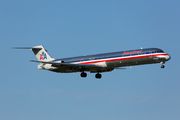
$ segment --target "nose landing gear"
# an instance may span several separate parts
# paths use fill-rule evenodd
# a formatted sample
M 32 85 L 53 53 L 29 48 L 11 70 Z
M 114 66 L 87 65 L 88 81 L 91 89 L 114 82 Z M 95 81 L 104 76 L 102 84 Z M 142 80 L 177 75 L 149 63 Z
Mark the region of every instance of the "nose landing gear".
M 163 65 L 161 65 L 161 68 L 165 68 L 165 66 Z
M 161 64 L 161 68 L 165 68 L 164 63 L 165 65 L 165 62 L 161 62 L 162 66 Z

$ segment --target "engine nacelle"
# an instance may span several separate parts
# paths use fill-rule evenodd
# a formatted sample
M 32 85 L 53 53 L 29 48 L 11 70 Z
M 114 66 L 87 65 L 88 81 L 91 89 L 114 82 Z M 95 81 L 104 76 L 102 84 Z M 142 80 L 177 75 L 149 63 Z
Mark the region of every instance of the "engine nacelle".
M 52 65 L 50 64 L 40 64 L 39 66 L 38 64 L 38 69 L 42 69 L 51 70 L 57 69 L 57 67 L 50 66 Z

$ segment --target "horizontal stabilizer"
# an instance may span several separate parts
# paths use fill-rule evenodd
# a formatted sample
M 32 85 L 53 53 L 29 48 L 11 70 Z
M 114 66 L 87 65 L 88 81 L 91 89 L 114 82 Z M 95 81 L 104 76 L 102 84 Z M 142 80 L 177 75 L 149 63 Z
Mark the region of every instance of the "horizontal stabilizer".
M 32 49 L 32 47 L 13 47 L 10 49 Z
M 10 49 L 32 49 L 30 50 L 35 49 L 43 49 L 40 47 L 14 47 Z

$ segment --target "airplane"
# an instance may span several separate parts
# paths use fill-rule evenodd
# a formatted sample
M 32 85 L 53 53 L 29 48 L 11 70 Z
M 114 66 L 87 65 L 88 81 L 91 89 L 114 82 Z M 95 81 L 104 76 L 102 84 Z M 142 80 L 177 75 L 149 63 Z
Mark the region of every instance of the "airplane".
M 38 65 L 38 69 L 42 69 L 47 70 L 54 72 L 61 73 L 72 73 L 81 72 L 80 76 L 84 78 L 88 75 L 87 74 L 86 72 L 95 73 L 96 73 L 95 77 L 99 79 L 103 76 L 99 73 L 105 72 L 109 72 L 112 71 L 117 68 L 117 69 L 123 67 L 131 66 L 148 64 L 161 63 L 161 68 L 162 68 L 166 67 L 164 65 L 166 61 L 170 60 L 171 56 L 163 51 L 163 50 L 156 48 L 152 48 L 131 50 L 115 52 L 99 54 L 83 56 L 67 58 L 57 59 L 53 58 L 48 54 L 46 49 L 41 45 L 37 46 L 31 47 L 16 47 L 13 49 L 29 49 L 33 51 L 36 56 L 38 60 L 39 61 L 31 60 L 29 61 L 34 62 L 41 63 Z

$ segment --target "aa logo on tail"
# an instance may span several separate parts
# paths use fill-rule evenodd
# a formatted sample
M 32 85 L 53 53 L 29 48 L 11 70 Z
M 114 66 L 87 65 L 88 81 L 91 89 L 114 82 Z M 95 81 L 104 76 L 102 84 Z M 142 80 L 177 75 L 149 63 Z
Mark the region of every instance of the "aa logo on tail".
M 47 58 L 46 53 L 42 52 L 42 54 L 40 54 L 40 60 L 48 59 Z

